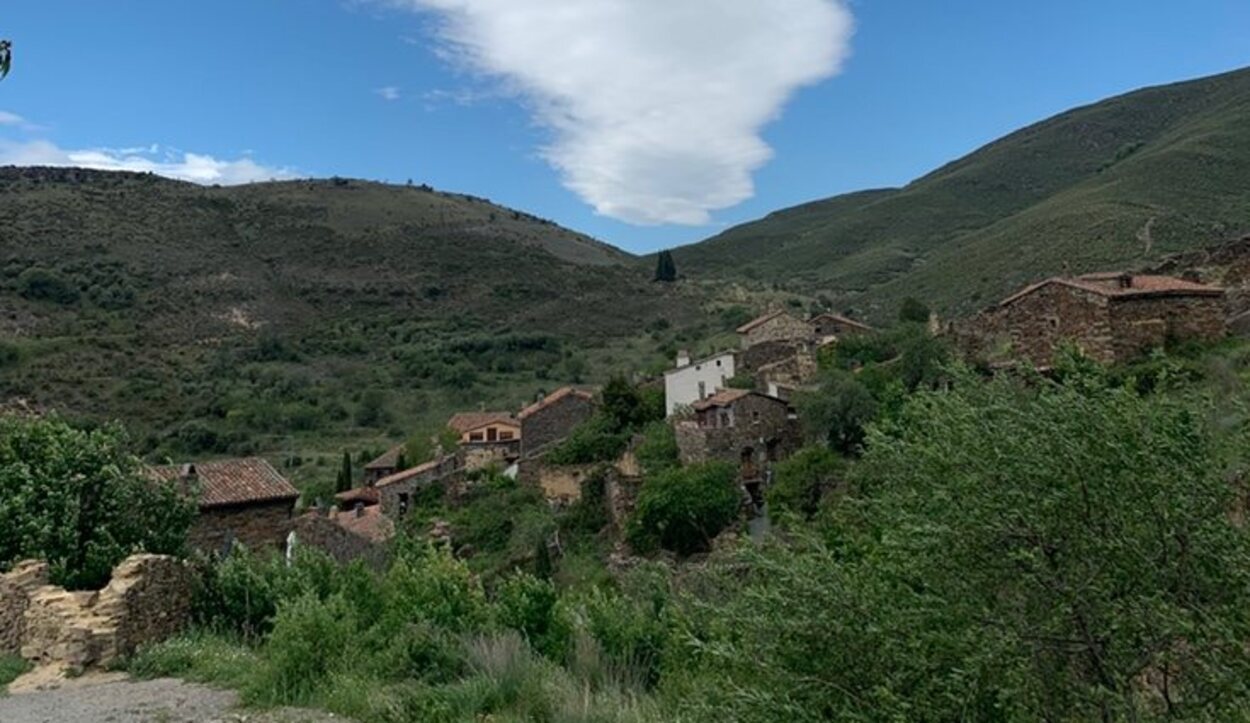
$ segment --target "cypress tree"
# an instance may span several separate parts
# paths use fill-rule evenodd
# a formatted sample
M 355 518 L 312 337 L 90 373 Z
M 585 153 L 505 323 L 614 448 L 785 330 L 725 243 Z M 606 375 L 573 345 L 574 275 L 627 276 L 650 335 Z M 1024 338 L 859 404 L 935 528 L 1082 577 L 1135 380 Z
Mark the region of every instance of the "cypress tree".
M 677 272 L 671 251 L 665 250 L 659 253 L 657 257 L 657 265 L 654 280 L 658 282 L 673 282 L 677 280 Z
M 336 486 L 336 492 L 340 493 L 350 490 L 353 485 L 353 477 L 351 456 L 349 452 L 345 451 L 343 455 L 342 464 L 338 474 Z

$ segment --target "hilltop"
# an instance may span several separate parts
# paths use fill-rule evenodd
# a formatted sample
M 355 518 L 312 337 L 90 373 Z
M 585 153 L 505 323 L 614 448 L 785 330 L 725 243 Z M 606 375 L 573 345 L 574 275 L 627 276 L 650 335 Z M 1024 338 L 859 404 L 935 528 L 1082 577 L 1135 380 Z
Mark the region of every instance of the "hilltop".
M 1079 272 L 1124 266 L 1141 267 L 1171 253 L 1221 242 L 1250 228 L 1250 70 L 1241 70 L 1198 80 L 1144 89 L 1070 111 L 1017 131 L 900 188 L 867 190 L 785 209 L 674 253 L 679 268 L 690 277 L 743 279 L 782 283 L 796 293 L 827 295 L 837 306 L 877 320 L 891 316 L 903 298 L 915 295 L 947 313 L 968 312 L 1029 281 L 1068 269 Z
M 649 324 L 676 329 L 700 320 L 700 307 L 678 291 L 650 282 L 650 269 L 623 251 L 533 216 L 470 196 L 346 179 L 288 181 L 222 188 L 205 187 L 143 174 L 43 168 L 0 168 L 0 403 L 12 398 L 94 420 L 119 418 L 146 434 L 145 449 L 180 454 L 301 449 L 301 433 L 318 447 L 342 439 L 395 437 L 461 406 L 520 403 L 561 382 L 589 381 L 661 358 L 656 343 L 620 345 Z

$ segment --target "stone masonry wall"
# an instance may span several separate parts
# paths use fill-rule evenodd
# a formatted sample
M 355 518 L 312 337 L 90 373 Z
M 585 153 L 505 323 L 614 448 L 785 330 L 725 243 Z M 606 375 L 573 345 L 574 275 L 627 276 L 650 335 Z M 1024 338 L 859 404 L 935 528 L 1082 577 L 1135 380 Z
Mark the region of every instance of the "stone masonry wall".
M 1223 338 L 1227 332 L 1224 298 L 1220 297 L 1146 297 L 1119 299 L 1111 304 L 1111 322 L 1114 339 L 1114 353 L 1116 361 L 1127 361 L 1152 348 L 1160 347 L 1170 340 L 1181 341 L 1213 341 Z
M 241 543 L 253 551 L 274 547 L 282 547 L 291 528 L 294 504 L 290 499 L 269 503 L 234 507 L 212 508 L 201 511 L 189 533 L 189 542 L 195 548 L 208 553 L 220 553 L 226 551 L 228 543 Z
M 595 409 L 593 401 L 578 394 L 567 394 L 546 407 L 526 416 L 522 421 L 522 436 L 523 456 L 531 456 L 551 445 L 566 438 L 575 427 L 590 418 Z
M 681 462 L 686 465 L 712 461 L 721 461 L 737 464 L 743 462 L 743 453 L 749 451 L 755 462 L 775 461 L 789 454 L 801 444 L 800 432 L 796 421 L 792 419 L 786 405 L 758 395 L 743 397 L 732 405 L 733 426 L 716 428 L 701 427 L 694 421 L 682 421 L 675 425 L 675 429 Z M 766 459 L 770 452 L 775 459 Z
M 388 545 L 371 540 L 346 529 L 328 517 L 312 512 L 295 519 L 293 528 L 296 538 L 296 544 L 313 548 L 324 552 L 339 562 L 345 564 L 357 560 L 361 560 L 374 569 L 383 569 L 388 559 Z
M 1002 316 L 1001 322 L 1010 338 L 1012 357 L 1025 359 L 1039 368 L 1051 367 L 1055 354 L 1065 342 L 1073 343 L 1089 357 L 1102 362 L 1115 361 L 1114 340 L 1107 298 L 1095 293 L 1059 284 L 1052 284 L 1043 287 L 1005 307 L 999 312 Z
M 78 670 L 91 666 L 105 666 L 133 652 L 140 646 L 166 639 L 181 630 L 189 620 L 192 590 L 192 574 L 186 564 L 172 557 L 142 554 L 132 556 L 116 567 L 109 585 L 100 591 L 70 592 L 60 587 L 47 584 L 46 565 L 31 562 L 20 565 L 1 579 L 0 631 L 20 631 L 19 654 L 27 660 L 39 664 L 60 664 Z M 25 606 L 12 604 L 11 596 L 16 590 L 25 598 Z M 11 617 L 21 609 L 20 621 Z
M 48 567 L 46 563 L 28 561 L 17 564 L 9 573 L 0 576 L 0 655 L 16 656 L 20 654 L 26 628 L 25 615 L 30 603 L 29 598 L 31 590 L 48 584 Z
M 813 330 L 806 322 L 786 313 L 758 325 L 742 336 L 742 348 L 747 349 L 760 343 L 772 341 L 793 341 L 810 340 L 813 336 Z

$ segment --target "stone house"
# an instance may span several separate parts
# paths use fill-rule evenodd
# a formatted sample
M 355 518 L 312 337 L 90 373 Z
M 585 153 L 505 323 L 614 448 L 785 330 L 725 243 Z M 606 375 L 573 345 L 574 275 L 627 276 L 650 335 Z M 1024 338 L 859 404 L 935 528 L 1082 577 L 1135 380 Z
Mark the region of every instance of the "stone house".
M 666 414 L 671 417 L 679 410 L 716 393 L 725 388 L 729 380 L 735 376 L 736 364 L 736 355 L 732 352 L 723 352 L 698 360 L 692 361 L 688 352 L 682 351 L 678 355 L 675 368 L 666 371 L 664 378 L 665 386 Z
M 1061 346 L 1070 342 L 1091 358 L 1104 363 L 1126 362 L 1170 341 L 1216 341 L 1226 334 L 1224 289 L 1167 276 L 1103 273 L 1069 278 L 1057 276 L 1032 285 L 1012 295 L 956 332 L 956 336 L 967 352 L 986 358 L 1001 356 L 1024 360 L 1041 369 L 1049 368 Z
M 798 342 L 811 340 L 813 336 L 812 327 L 805 321 L 783 310 L 777 310 L 759 317 L 743 325 L 736 330 L 740 338 L 741 348 L 745 350 L 762 343 L 772 341 Z
M 446 425 L 460 436 L 458 453 L 461 465 L 467 470 L 478 470 L 494 465 L 507 465 L 519 458 L 522 444 L 522 430 L 520 421 L 509 412 L 467 412 L 453 415 Z
M 590 418 L 595 410 L 594 394 L 571 387 L 563 387 L 522 410 L 518 416 L 521 425 L 522 457 L 531 457 L 564 440 L 576 427 Z
M 446 455 L 413 468 L 396 473 L 378 481 L 374 487 L 378 494 L 379 508 L 384 515 L 393 520 L 397 520 L 406 516 L 417 494 L 438 484 L 448 477 L 460 471 L 456 455 Z
M 820 340 L 833 339 L 859 334 L 871 333 L 875 331 L 872 327 L 844 316 L 832 313 L 824 313 L 811 318 L 808 322 L 816 339 Z
M 383 567 L 387 559 L 387 544 L 396 532 L 395 522 L 383 514 L 379 506 L 347 509 L 332 509 L 324 513 L 319 510 L 309 511 L 295 520 L 293 528 L 295 545 L 311 547 L 326 553 L 340 563 L 362 560 L 375 568 Z
M 400 471 L 405 447 L 401 444 L 390 449 L 364 466 L 364 484 L 369 487 L 384 477 Z
M 802 445 L 797 416 L 786 401 L 754 391 L 729 389 L 692 405 L 690 416 L 677 421 L 674 426 L 681 462 L 686 465 L 714 461 L 728 462 L 738 466 L 743 485 L 758 487 L 766 482 L 772 464 L 785 458 Z
M 178 484 L 198 495 L 199 516 L 193 524 L 188 537 L 191 546 L 206 552 L 227 552 L 237 542 L 253 549 L 284 545 L 286 536 L 290 530 L 294 509 L 300 493 L 270 463 L 258 457 L 149 468 L 153 476 L 160 481 Z

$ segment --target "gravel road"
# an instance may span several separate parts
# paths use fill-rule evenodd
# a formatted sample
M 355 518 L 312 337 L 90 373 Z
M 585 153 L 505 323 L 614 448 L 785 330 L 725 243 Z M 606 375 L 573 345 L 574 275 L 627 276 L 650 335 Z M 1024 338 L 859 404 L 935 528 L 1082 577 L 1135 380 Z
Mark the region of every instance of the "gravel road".
M 238 699 L 235 693 L 170 679 L 144 681 L 115 680 L 66 686 L 60 689 L 22 693 L 0 698 L 0 722 L 11 723 L 325 723 L 344 720 L 329 714 L 309 711 L 287 710 L 261 713 L 236 709 Z

